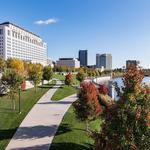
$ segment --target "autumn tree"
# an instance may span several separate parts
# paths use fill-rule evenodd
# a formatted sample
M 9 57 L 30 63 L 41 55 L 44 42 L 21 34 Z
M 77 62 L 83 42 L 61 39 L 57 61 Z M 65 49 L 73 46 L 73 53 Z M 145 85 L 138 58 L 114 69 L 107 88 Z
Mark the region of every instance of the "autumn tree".
M 149 149 L 150 143 L 150 130 L 148 122 L 150 109 L 150 98 L 149 94 L 145 88 L 141 83 L 144 77 L 143 71 L 139 68 L 135 66 L 131 66 L 133 67 L 127 68 L 126 72 L 123 77 L 123 80 L 124 86 L 122 89 L 122 93 L 120 96 L 120 100 L 117 101 L 116 104 L 113 104 L 112 107 L 106 108 L 105 115 L 105 121 L 103 125 L 102 126 L 102 130 L 100 134 L 95 134 L 99 138 L 94 137 L 96 141 L 96 145 L 97 149 L 116 150 L 123 150 L 121 149 L 128 150 L 145 150 Z
M 35 93 L 37 88 L 37 87 L 40 82 L 41 82 L 42 78 L 42 72 L 43 74 L 42 70 L 42 66 L 39 64 L 29 64 L 28 70 L 29 80 L 33 82 L 35 89 Z
M 85 74 L 83 69 L 80 69 L 76 76 L 76 79 L 80 82 L 82 82 L 85 78 L 86 75 Z
M 108 87 L 104 84 L 101 85 L 100 84 L 98 89 L 100 94 L 107 95 L 108 95 L 109 91 Z
M 72 74 L 70 73 L 66 75 L 65 78 L 65 84 L 69 86 L 70 85 L 71 85 L 73 81 Z
M 0 57 L 0 72 L 3 72 L 6 66 L 6 63 L 4 59 Z
M 83 121 L 90 121 L 96 119 L 102 112 L 102 108 L 99 102 L 98 97 L 98 91 L 93 83 L 88 82 L 85 82 L 81 83 L 81 88 L 79 92 L 78 97 L 79 98 L 73 105 L 75 109 L 75 111 L 77 118 Z
M 101 132 L 92 131 L 88 132 L 89 136 L 93 138 L 95 142 L 95 149 L 98 150 L 148 150 L 150 145 L 150 88 L 146 86 L 141 83 L 144 77 L 143 71 L 137 66 L 133 66 L 129 68 L 128 67 L 123 77 L 123 81 L 124 85 L 121 90 L 119 95 L 120 99 L 108 106 L 103 106 L 103 113 L 102 114 L 103 122 L 100 126 L 101 128 Z M 86 98 L 83 98 L 80 103 L 80 96 L 79 99 L 75 104 L 75 110 L 77 117 L 83 120 L 89 117 L 89 114 L 86 110 L 86 106 L 84 102 Z M 86 89 L 86 92 L 82 91 L 82 87 L 81 90 L 83 95 L 89 96 L 91 92 Z M 95 105 L 94 101 L 90 106 L 90 108 L 95 108 L 95 106 L 99 106 L 100 101 Z M 93 109 L 91 109 L 90 114 L 93 114 Z M 90 87 L 86 88 L 89 89 Z
M 53 74 L 53 71 L 51 67 L 47 66 L 43 68 L 43 80 L 47 80 L 48 81 L 52 78 Z
M 14 69 L 20 74 L 24 74 L 25 69 L 24 68 L 24 64 L 22 60 L 15 58 L 11 58 L 7 60 L 7 68 Z
M 15 104 L 17 93 L 18 95 L 18 91 L 23 81 L 23 77 L 18 73 L 17 74 L 16 70 L 12 69 L 6 69 L 2 75 L 1 82 L 2 80 L 2 84 L 6 86 L 6 87 L 9 91 L 8 90 L 8 95 L 9 95 L 12 101 L 14 111 L 16 108 L 16 104 Z

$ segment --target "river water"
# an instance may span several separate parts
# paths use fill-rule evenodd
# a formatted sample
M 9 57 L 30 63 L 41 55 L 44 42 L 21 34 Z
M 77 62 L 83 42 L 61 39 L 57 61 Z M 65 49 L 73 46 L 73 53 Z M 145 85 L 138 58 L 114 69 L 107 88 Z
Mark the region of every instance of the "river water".
M 122 78 L 117 78 L 113 79 L 114 82 L 118 82 L 117 83 L 119 87 L 123 86 L 123 83 Z M 150 77 L 145 77 L 142 82 L 143 83 L 150 84 Z
M 119 78 L 117 78 L 113 79 L 113 82 L 117 82 L 118 86 L 119 87 L 123 86 L 123 82 L 121 77 Z M 150 77 L 145 77 L 142 82 L 143 83 L 149 84 L 150 86 Z M 117 92 L 115 91 L 114 90 L 115 94 L 114 92 L 115 98 L 116 101 L 117 99 L 118 101 L 119 97 L 117 97 Z

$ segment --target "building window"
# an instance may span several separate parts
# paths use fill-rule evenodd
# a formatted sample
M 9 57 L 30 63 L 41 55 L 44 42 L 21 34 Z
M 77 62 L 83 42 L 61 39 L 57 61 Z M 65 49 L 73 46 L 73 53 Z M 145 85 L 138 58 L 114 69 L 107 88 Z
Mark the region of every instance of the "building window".
M 0 35 L 4 34 L 3 33 L 3 29 L 0 29 Z
M 7 31 L 8 36 L 10 36 L 10 30 Z

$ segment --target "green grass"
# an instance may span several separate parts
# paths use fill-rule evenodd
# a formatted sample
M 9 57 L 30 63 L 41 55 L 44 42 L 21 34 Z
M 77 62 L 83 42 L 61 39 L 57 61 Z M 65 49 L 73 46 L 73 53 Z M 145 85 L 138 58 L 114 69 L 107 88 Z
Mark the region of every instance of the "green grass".
M 73 94 L 77 93 L 79 91 L 77 89 L 71 86 L 68 86 L 63 84 L 55 93 L 52 97 L 52 100 L 57 101 L 62 99 Z M 64 84 L 65 76 L 58 74 L 54 74 L 53 77 L 54 78 L 58 79 L 62 81 Z M 76 79 L 76 75 L 73 75 L 73 81 L 72 85 L 79 85 L 79 81 Z
M 65 79 L 65 76 L 60 74 L 54 74 L 53 77 L 54 78 L 61 80 L 63 83 Z M 73 83 L 71 84 L 75 85 L 79 85 L 80 82 L 76 79 L 76 75 L 73 74 Z
M 22 91 L 21 94 L 21 114 L 18 113 L 18 98 L 16 98 L 16 111 L 13 111 L 12 108 L 12 103 L 8 96 L 1 96 L 0 99 L 0 150 L 4 150 L 7 145 L 15 132 L 17 128 L 28 113 L 36 102 L 40 99 L 40 97 L 46 93 L 51 86 L 52 85 L 44 85 L 44 88 L 40 87 L 37 88 L 37 92 L 35 94 L 35 89 L 33 88 L 26 91 Z
M 66 85 L 62 85 L 54 94 L 52 97 L 52 100 L 57 101 L 62 99 L 73 94 L 77 93 L 78 90 L 75 88 L 71 86 Z
M 42 85 L 41 88 L 52 88 L 55 84 L 56 86 L 56 80 L 52 80 L 50 83 Z
M 61 80 L 65 80 L 65 76 L 60 74 L 53 74 L 53 78 L 55 78 Z
M 85 131 L 85 128 L 86 126 L 84 122 L 81 122 L 76 119 L 75 114 L 73 110 L 73 107 L 71 106 L 68 111 L 65 115 L 54 138 L 52 145 L 50 149 L 51 150 L 89 150 L 93 149 L 93 140 L 89 137 Z M 91 128 L 99 132 L 100 126 L 101 121 L 99 119 L 91 123 Z

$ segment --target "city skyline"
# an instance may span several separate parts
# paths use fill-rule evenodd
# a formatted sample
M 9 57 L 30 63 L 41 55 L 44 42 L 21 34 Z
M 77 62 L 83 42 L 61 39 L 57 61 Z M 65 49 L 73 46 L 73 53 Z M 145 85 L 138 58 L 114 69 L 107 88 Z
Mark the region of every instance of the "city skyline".
M 119 0 L 111 1 L 97 0 L 93 1 L 87 0 L 79 1 L 81 0 L 72 1 L 64 0 L 62 5 L 61 1 L 47 0 L 39 0 L 37 4 L 35 0 L 31 0 L 30 3 L 24 0 L 20 1 L 19 0 L 15 0 L 11 2 L 7 0 L 1 0 L 0 13 L 0 22 L 9 21 L 25 28 L 41 36 L 48 44 L 48 53 L 50 58 L 56 60 L 60 57 L 78 57 L 78 49 L 87 49 L 89 54 L 89 64 L 95 64 L 95 53 L 111 53 L 113 58 L 113 68 L 125 66 L 126 60 L 139 60 L 144 68 L 150 68 L 150 64 L 149 60 L 150 54 L 149 55 L 150 45 L 150 12 L 149 8 L 150 4 L 150 1 L 146 0 L 125 0 L 121 1 Z

